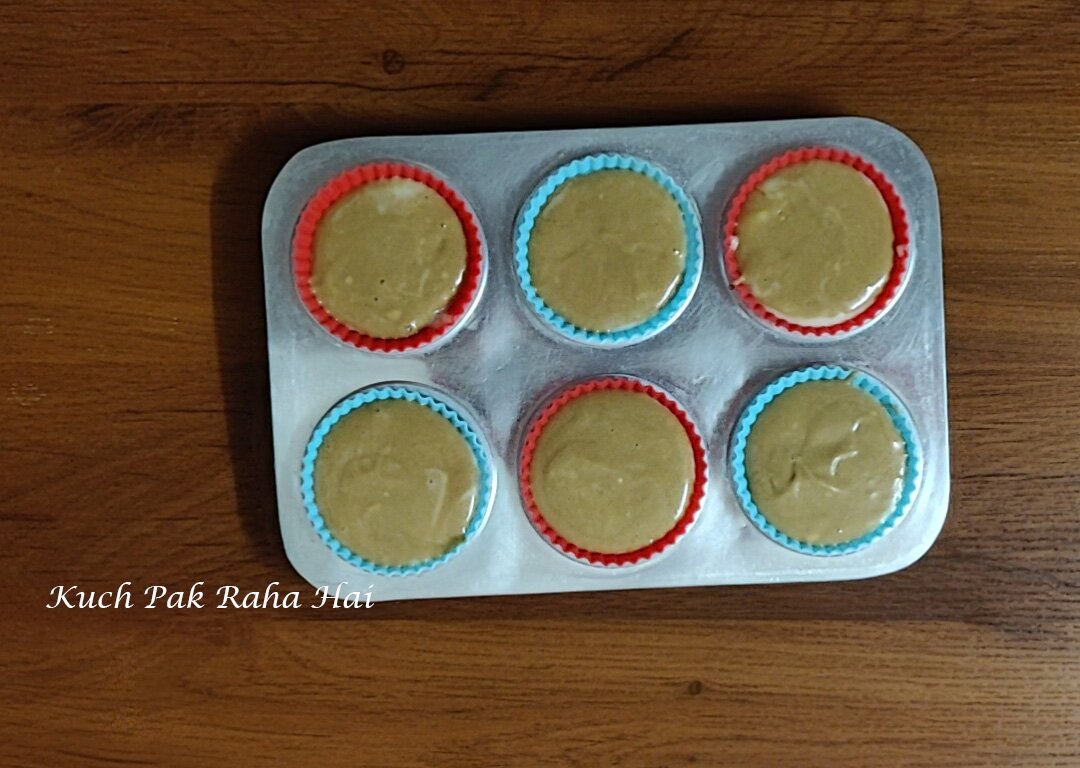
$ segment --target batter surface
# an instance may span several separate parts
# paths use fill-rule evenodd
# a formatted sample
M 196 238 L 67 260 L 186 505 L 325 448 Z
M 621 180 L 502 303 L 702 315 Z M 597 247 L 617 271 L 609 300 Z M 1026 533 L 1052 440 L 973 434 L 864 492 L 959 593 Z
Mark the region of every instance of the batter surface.
M 684 513 L 694 481 L 694 460 L 690 441 L 682 424 L 665 406 L 643 393 L 620 390 L 602 390 L 576 397 L 557 411 L 541 432 L 533 455 L 531 485 L 537 506 L 551 527 L 571 543 L 596 553 L 615 554 L 630 552 L 650 544 L 670 531 Z
M 765 307 L 785 320 L 811 326 L 831 325 L 854 317 L 871 305 L 883 288 L 893 265 L 893 231 L 888 210 L 880 192 L 864 174 L 842 163 L 816 160 L 788 166 L 766 179 L 748 197 L 737 223 L 738 244 L 736 254 L 742 281 Z
M 642 174 L 626 170 L 604 170 L 569 179 L 548 199 L 535 221 L 528 247 L 529 272 L 534 288 L 548 306 L 571 323 L 583 329 L 603 332 L 632 327 L 654 316 L 670 299 L 680 284 L 684 270 L 687 242 L 680 210 L 673 196 L 657 182 Z
M 452 207 L 434 190 L 418 181 L 396 178 L 370 182 L 343 196 L 331 206 L 318 224 L 314 239 L 311 284 L 314 294 L 329 313 L 348 326 L 376 338 L 394 339 L 410 336 L 435 321 L 457 291 L 466 266 L 467 249 L 463 229 Z
M 746 467 L 750 492 L 761 514 L 780 531 L 797 540 L 814 545 L 836 544 L 854 540 L 874 530 L 895 507 L 903 482 L 906 454 L 902 437 L 880 401 L 845 381 L 810 381 L 784 391 L 765 407 L 750 431 L 746 448 Z
M 368 403 L 345 415 L 328 433 L 317 454 L 314 470 L 314 497 L 327 527 L 336 538 L 355 553 L 376 564 L 391 566 L 408 565 L 440 556 L 460 542 L 477 505 L 479 474 L 473 453 L 463 436 L 444 418 L 423 405 L 400 399 Z

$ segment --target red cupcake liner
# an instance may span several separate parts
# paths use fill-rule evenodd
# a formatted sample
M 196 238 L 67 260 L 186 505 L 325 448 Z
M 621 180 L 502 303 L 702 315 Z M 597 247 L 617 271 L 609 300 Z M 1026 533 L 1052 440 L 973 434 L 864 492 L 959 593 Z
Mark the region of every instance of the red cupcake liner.
M 788 151 L 774 158 L 754 171 L 740 187 L 730 206 L 724 231 L 724 260 L 727 277 L 732 289 L 747 308 L 756 316 L 771 325 L 795 334 L 822 337 L 849 333 L 866 325 L 887 311 L 899 295 L 910 262 L 908 217 L 898 193 L 882 172 L 863 158 L 844 150 L 827 147 L 807 147 Z M 884 287 L 871 305 L 854 317 L 839 323 L 827 326 L 810 326 L 793 323 L 774 314 L 761 303 L 744 283 L 740 283 L 741 274 L 736 254 L 738 220 L 749 195 L 764 181 L 778 171 L 789 166 L 812 160 L 825 160 L 842 163 L 859 171 L 871 181 L 882 196 L 888 210 L 893 230 L 893 265 Z
M 580 383 L 564 390 L 546 406 L 533 420 L 523 445 L 519 470 L 519 483 L 525 511 L 536 530 L 554 547 L 572 557 L 598 566 L 625 566 L 649 560 L 670 547 L 683 537 L 696 518 L 702 506 L 707 482 L 707 463 L 704 442 L 696 426 L 681 406 L 665 392 L 640 380 L 621 376 L 609 376 Z M 662 537 L 646 546 L 630 552 L 614 554 L 601 553 L 583 549 L 565 539 L 548 523 L 539 509 L 531 489 L 531 471 L 533 456 L 539 436 L 553 415 L 570 401 L 583 395 L 600 390 L 624 390 L 638 392 L 648 395 L 668 409 L 679 421 L 689 438 L 694 458 L 695 474 L 693 486 L 685 509 L 673 528 Z
M 482 275 L 484 253 L 479 224 L 465 200 L 442 179 L 423 169 L 408 164 L 391 162 L 376 162 L 358 166 L 345 171 L 321 187 L 303 209 L 295 230 L 292 253 L 294 279 L 302 302 L 309 312 L 323 327 L 340 340 L 362 349 L 379 352 L 397 352 L 415 349 L 428 345 L 445 336 L 462 318 L 470 307 L 478 291 Z M 310 285 L 314 260 L 313 241 L 319 222 L 332 205 L 345 195 L 370 182 L 394 178 L 410 179 L 424 184 L 434 190 L 451 206 L 462 226 L 466 241 L 466 266 L 459 288 L 437 320 L 412 335 L 396 339 L 383 339 L 370 336 L 339 321 L 319 302 Z

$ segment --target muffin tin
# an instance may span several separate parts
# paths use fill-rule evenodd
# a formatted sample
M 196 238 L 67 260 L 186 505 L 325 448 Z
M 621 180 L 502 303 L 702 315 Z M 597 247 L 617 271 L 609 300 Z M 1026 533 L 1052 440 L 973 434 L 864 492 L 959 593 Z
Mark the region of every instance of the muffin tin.
M 774 122 L 352 139 L 306 148 L 287 162 L 268 194 L 263 215 L 263 244 L 275 464 L 280 522 L 286 553 L 297 571 L 315 587 L 372 590 L 374 600 L 733 584 L 842 580 L 878 576 L 911 565 L 931 547 L 943 524 L 948 504 L 949 482 L 940 228 L 936 187 L 928 162 L 913 141 L 892 127 L 861 117 Z M 454 333 L 437 345 L 390 354 L 361 350 L 334 336 L 312 316 L 298 292 L 292 266 L 293 241 L 302 210 L 327 182 L 351 168 L 375 162 L 402 162 L 428 170 L 451 185 L 475 213 L 488 253 L 475 305 Z M 732 433 L 740 414 L 758 391 L 785 373 L 817 363 L 860 369 L 883 381 L 904 405 L 918 434 L 922 463 L 919 487 L 907 514 L 886 536 L 855 553 L 823 558 L 785 548 L 758 530 L 740 507 L 728 467 Z M 483 528 L 450 560 L 421 573 L 395 575 L 368 571 L 333 552 L 309 517 L 301 490 L 301 466 L 314 430 L 333 407 L 358 390 L 391 382 L 413 384 L 460 404 L 489 444 L 497 490 Z M 663 170 L 684 190 L 700 214 L 705 266 L 684 312 L 654 336 L 625 346 L 598 349 L 550 331 L 532 310 L 515 274 L 515 236 L 525 202 L 546 177 L 575 158 L 605 154 L 635 157 Z M 556 393 L 574 382 L 612 374 L 635 376 L 673 395 L 701 431 L 707 454 L 710 481 L 693 526 L 660 557 L 630 566 L 604 567 L 566 557 L 537 532 L 524 509 L 518 485 L 518 463 L 530 417 Z M 806 146 L 836 147 L 867 159 L 892 182 L 907 212 L 910 258 L 900 296 L 873 324 L 841 338 L 792 337 L 755 319 L 729 286 L 723 265 L 725 224 L 734 196 L 749 175 L 773 157 Z

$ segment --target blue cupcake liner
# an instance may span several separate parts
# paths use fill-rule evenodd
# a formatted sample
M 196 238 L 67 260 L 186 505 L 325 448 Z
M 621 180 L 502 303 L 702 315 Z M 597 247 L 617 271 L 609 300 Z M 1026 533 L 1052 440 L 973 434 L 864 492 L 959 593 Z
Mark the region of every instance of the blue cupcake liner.
M 744 511 L 757 528 L 776 542 L 801 553 L 822 556 L 831 556 L 848 554 L 861 550 L 875 542 L 896 526 L 910 509 L 916 493 L 921 472 L 921 457 L 914 426 L 907 412 L 890 390 L 881 382 L 863 371 L 837 366 L 811 366 L 787 374 L 775 380 L 756 395 L 740 416 L 733 436 L 730 463 L 735 493 Z M 868 393 L 881 403 L 891 418 L 904 442 L 906 454 L 903 486 L 895 507 L 876 529 L 854 540 L 837 544 L 822 545 L 812 544 L 795 539 L 780 531 L 768 521 L 755 504 L 748 486 L 745 459 L 746 442 L 756 420 L 769 403 L 784 391 L 805 382 L 818 380 L 847 380 L 854 386 Z
M 301 496 L 309 519 L 323 542 L 343 560 L 366 571 L 380 575 L 397 576 L 421 573 L 441 565 L 460 552 L 482 527 L 488 514 L 493 492 L 493 473 L 489 451 L 479 435 L 460 413 L 449 405 L 436 397 L 411 387 L 392 385 L 366 389 L 349 396 L 340 402 L 323 417 L 314 430 L 305 450 L 301 468 Z M 479 473 L 479 492 L 475 510 L 461 541 L 446 553 L 432 559 L 404 566 L 387 566 L 372 562 L 351 551 L 328 530 L 315 500 L 313 474 L 318 451 L 326 436 L 338 421 L 347 414 L 370 403 L 391 399 L 403 399 L 423 405 L 448 420 L 466 440 L 475 458 Z
M 549 327 L 562 336 L 584 343 L 601 346 L 619 346 L 643 340 L 658 333 L 674 321 L 687 307 L 699 283 L 703 268 L 703 242 L 700 222 L 696 209 L 682 188 L 664 171 L 645 161 L 631 156 L 605 153 L 582 157 L 564 165 L 547 177 L 528 198 L 520 215 L 514 246 L 515 271 L 527 302 L 539 318 Z M 657 182 L 674 198 L 680 211 L 687 241 L 687 249 L 683 276 L 677 291 L 653 317 L 629 328 L 606 332 L 592 331 L 578 327 L 557 313 L 544 302 L 533 286 L 529 271 L 528 246 L 535 220 L 548 200 L 562 184 L 572 178 L 598 171 L 611 169 L 628 170 L 640 173 Z

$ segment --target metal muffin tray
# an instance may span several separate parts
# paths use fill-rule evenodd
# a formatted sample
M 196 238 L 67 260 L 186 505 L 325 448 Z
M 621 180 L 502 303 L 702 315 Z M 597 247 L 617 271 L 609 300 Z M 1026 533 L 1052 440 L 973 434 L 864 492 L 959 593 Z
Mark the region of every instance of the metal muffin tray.
M 314 146 L 297 153 L 279 173 L 266 199 L 262 227 L 275 465 L 280 524 L 286 552 L 296 571 L 315 587 L 371 592 L 374 600 L 858 579 L 883 575 L 911 565 L 931 547 L 943 526 L 950 494 L 940 221 L 936 184 L 925 156 L 905 134 L 879 121 L 850 117 L 771 122 L 349 139 Z M 448 181 L 474 209 L 488 247 L 488 270 L 476 308 L 458 333 L 432 350 L 384 356 L 359 350 L 334 338 L 310 316 L 299 298 L 291 270 L 291 242 L 301 209 L 322 184 L 349 167 L 381 159 L 422 165 Z M 490 444 L 498 477 L 496 496 L 485 528 L 455 558 L 425 573 L 402 576 L 376 575 L 349 564 L 325 545 L 310 522 L 301 499 L 300 468 L 306 445 L 319 419 L 338 401 L 360 388 L 389 380 L 433 386 L 469 407 Z M 538 183 L 562 163 L 601 151 L 637 156 L 667 171 L 698 206 L 704 237 L 705 271 L 688 309 L 669 328 L 642 343 L 614 349 L 590 348 L 545 332 L 530 314 L 514 274 L 513 237 L 520 208 Z M 623 568 L 602 568 L 571 560 L 549 545 L 534 529 L 521 507 L 516 466 L 527 416 L 558 387 L 585 377 L 613 373 L 642 377 L 675 395 L 702 430 L 709 456 L 709 489 L 695 525 L 680 542 L 654 561 Z M 735 190 L 752 170 L 787 149 L 813 145 L 835 146 L 861 155 L 886 174 L 900 195 L 908 213 L 911 243 L 908 282 L 895 305 L 879 321 L 845 339 L 799 341 L 769 329 L 746 313 L 728 286 L 721 263 L 724 217 Z M 911 413 L 923 454 L 921 484 L 912 507 L 897 528 L 866 549 L 843 556 L 819 557 L 790 550 L 767 538 L 746 518 L 733 493 L 727 466 L 731 431 L 747 400 L 778 375 L 816 362 L 860 368 L 887 383 Z

